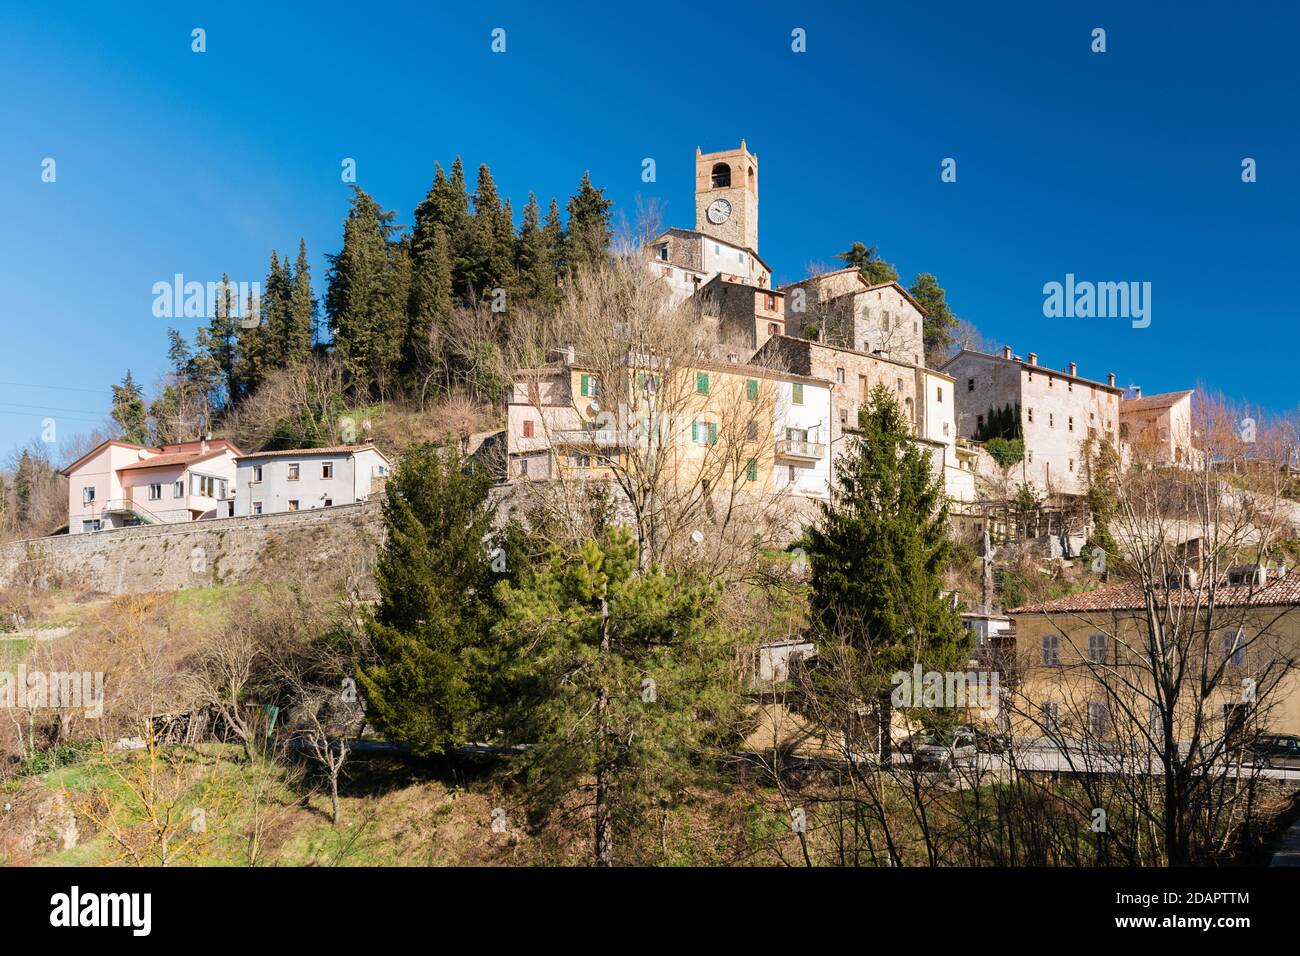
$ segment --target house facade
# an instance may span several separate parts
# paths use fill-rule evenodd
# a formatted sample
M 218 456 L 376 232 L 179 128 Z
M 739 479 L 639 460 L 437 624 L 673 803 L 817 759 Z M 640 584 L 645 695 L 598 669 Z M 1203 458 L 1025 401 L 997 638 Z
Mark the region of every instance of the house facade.
M 233 510 L 238 517 L 333 507 L 366 500 L 382 491 L 391 468 L 390 460 L 372 445 L 260 452 L 238 457 Z
M 1190 465 L 1198 460 L 1194 441 L 1192 407 L 1193 390 L 1143 396 L 1140 388 L 1134 388 L 1134 396 L 1125 398 L 1120 405 L 1120 439 L 1125 448 L 1127 458 L 1135 454 L 1146 463 L 1168 465 Z
M 76 534 L 142 524 L 176 523 L 231 515 L 236 458 L 241 451 L 226 440 L 203 440 L 150 447 L 110 439 L 62 470 L 69 482 L 69 534 Z
M 941 368 L 955 380 L 957 435 L 964 439 L 981 439 L 990 416 L 1008 410 L 1017 417 L 1023 434 L 1025 457 L 1014 469 L 1014 479 L 1026 482 L 1044 495 L 1081 495 L 1087 491 L 1087 467 L 1084 444 L 1090 438 L 1106 442 L 1118 451 L 1122 389 L 1116 387 L 1112 372 L 1104 383 L 1079 377 L 1075 363 L 1069 363 L 1067 370 L 1054 370 L 1038 364 L 1037 354 L 1030 352 L 1025 360 L 1006 347 L 997 355 L 963 349 Z
M 924 365 L 923 322 L 926 312 L 898 282 L 870 284 L 856 267 L 849 267 L 780 287 L 786 296 L 787 330 L 794 335 L 814 338 L 827 344 L 847 348 L 916 366 Z
M 573 365 L 518 371 L 509 396 L 507 437 L 509 481 L 609 477 L 611 467 L 631 460 L 634 455 L 667 454 L 669 476 L 676 484 L 730 484 L 747 491 L 828 498 L 831 484 L 831 429 L 834 418 L 831 386 L 827 381 L 750 364 L 695 361 L 687 368 L 665 369 L 650 361 L 631 361 L 619 373 L 620 382 L 608 383 L 593 369 Z

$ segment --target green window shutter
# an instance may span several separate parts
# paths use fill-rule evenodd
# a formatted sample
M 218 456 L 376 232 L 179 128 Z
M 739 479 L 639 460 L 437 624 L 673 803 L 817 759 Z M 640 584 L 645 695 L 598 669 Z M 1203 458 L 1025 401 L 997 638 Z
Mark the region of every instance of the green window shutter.
M 698 422 L 693 420 L 692 425 L 692 442 L 698 442 Z
M 645 374 L 645 372 L 638 373 L 638 389 L 644 390 L 646 379 Z
M 748 379 L 746 387 L 746 392 L 748 400 L 752 401 L 756 401 L 758 398 L 759 385 L 757 379 Z
M 752 458 L 748 461 L 746 473 L 747 480 L 751 481 L 755 481 L 757 477 L 757 464 L 756 459 Z
M 708 440 L 710 445 L 717 444 L 717 424 L 710 422 L 708 425 Z
M 802 405 L 804 401 L 803 386 L 801 383 L 793 383 L 793 404 Z
M 581 374 L 581 396 L 589 396 L 589 384 L 590 376 L 587 374 Z
M 696 386 L 698 394 L 708 394 L 709 378 L 708 373 L 702 372 L 697 372 L 697 382 Z

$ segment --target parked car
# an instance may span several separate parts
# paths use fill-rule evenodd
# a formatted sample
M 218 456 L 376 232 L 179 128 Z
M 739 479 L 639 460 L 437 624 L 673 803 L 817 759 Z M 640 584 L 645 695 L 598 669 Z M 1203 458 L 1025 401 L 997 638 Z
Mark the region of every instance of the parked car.
M 1300 737 L 1292 735 L 1262 735 L 1246 745 L 1245 750 L 1248 755 L 1253 758 L 1257 765 L 1269 768 L 1300 768 Z
M 948 770 L 960 765 L 969 765 L 976 761 L 978 753 L 975 734 L 970 728 L 962 727 L 942 736 L 935 734 L 924 735 L 924 739 L 915 741 L 913 745 L 913 758 L 914 766 L 919 769 L 931 769 Z

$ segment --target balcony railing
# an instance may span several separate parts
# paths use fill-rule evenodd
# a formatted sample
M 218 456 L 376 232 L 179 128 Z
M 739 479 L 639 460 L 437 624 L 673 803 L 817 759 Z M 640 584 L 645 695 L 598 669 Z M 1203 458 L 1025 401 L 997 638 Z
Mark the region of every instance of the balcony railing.
M 553 432 L 555 443 L 559 444 L 604 447 L 622 447 L 630 444 L 630 437 L 617 429 L 564 429 Z
M 777 454 L 784 457 L 808 460 L 819 460 L 825 455 L 825 443 L 791 439 L 778 440 L 777 447 Z

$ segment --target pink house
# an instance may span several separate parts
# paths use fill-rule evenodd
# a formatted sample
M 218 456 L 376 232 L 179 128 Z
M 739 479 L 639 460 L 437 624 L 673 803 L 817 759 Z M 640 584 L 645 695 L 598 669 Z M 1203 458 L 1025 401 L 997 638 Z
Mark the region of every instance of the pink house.
M 74 534 L 141 524 L 182 522 L 232 515 L 236 458 L 243 453 L 226 440 L 199 440 L 153 448 L 110 439 L 74 462 L 61 473 L 69 478 L 69 534 Z

